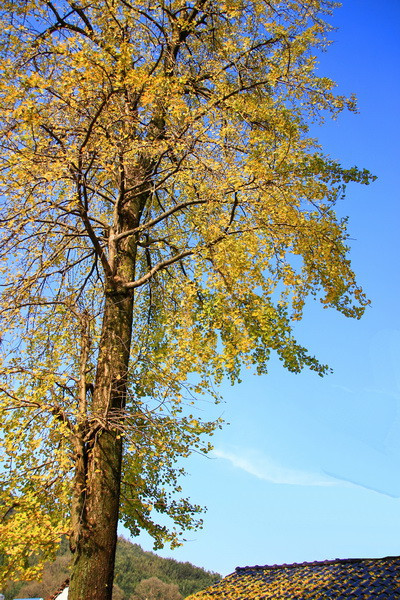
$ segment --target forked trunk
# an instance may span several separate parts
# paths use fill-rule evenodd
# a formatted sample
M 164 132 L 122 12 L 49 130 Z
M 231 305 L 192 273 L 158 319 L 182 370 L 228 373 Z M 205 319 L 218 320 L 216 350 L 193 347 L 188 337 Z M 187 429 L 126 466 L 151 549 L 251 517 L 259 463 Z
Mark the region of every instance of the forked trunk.
M 131 341 L 132 332 L 133 294 L 115 281 L 129 281 L 135 278 L 136 240 L 126 237 L 120 245 L 115 267 L 115 280 L 106 284 L 103 320 L 93 395 L 87 421 L 82 430 L 88 432 L 78 445 L 71 519 L 71 546 L 74 556 L 68 600 L 111 600 L 120 499 L 122 452 L 122 437 Z M 120 230 L 129 230 L 138 225 L 141 207 L 147 197 L 143 195 L 132 202 L 120 214 Z
M 124 287 L 124 283 L 135 279 L 137 240 L 132 234 L 122 236 L 116 244 L 110 231 L 109 246 L 110 274 L 106 275 L 105 301 L 102 327 L 93 397 L 86 422 L 78 425 L 78 440 L 76 446 L 76 465 L 71 516 L 71 549 L 74 555 L 69 592 L 69 600 L 111 600 L 120 499 L 122 452 L 122 434 L 123 430 L 133 317 L 133 293 Z M 114 231 L 119 233 L 130 232 L 138 227 L 143 209 L 149 197 L 149 178 L 153 165 L 143 160 L 128 170 L 121 164 L 120 197 L 114 211 Z M 130 194 L 125 193 L 127 188 L 131 190 Z

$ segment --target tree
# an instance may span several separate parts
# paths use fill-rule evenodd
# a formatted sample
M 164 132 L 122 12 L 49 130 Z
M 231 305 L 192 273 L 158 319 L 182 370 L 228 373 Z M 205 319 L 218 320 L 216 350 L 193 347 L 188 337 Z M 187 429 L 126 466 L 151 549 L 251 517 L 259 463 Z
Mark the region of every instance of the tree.
M 46 563 L 40 581 L 31 581 L 20 585 L 17 592 L 9 594 L 14 591 L 7 588 L 8 596 L 5 597 L 14 598 L 17 596 L 24 598 L 42 597 L 47 599 L 54 596 L 55 592 L 65 586 L 65 583 L 68 577 L 69 556 L 64 554 L 63 556 L 57 556 L 56 560 L 51 563 Z
M 0 541 L 5 577 L 30 576 L 55 548 L 61 535 L 68 531 L 74 558 L 69 598 L 110 600 L 118 517 L 135 533 L 147 528 L 159 548 L 165 542 L 177 544 L 180 530 L 198 525 L 198 507 L 179 497 L 179 458 L 195 450 L 206 453 L 210 447 L 201 436 L 213 432 L 220 422 L 203 422 L 190 412 L 194 396 L 211 393 L 225 376 L 236 382 L 244 365 L 266 373 L 269 353 L 275 351 L 288 369 L 297 372 L 306 366 L 324 375 L 326 368 L 293 338 L 292 328 L 310 294 L 349 317 L 360 317 L 367 302 L 355 279 L 348 257 L 346 221 L 335 217 L 334 205 L 348 181 L 370 182 L 369 172 L 345 168 L 324 156 L 308 132 L 309 124 L 356 104 L 332 93 L 333 81 L 316 75 L 314 51 L 325 45 L 329 26 L 322 19 L 335 4 L 322 0 L 155 0 L 98 0 L 92 3 L 69 0 L 3 0 L 1 11 L 1 240 L 2 410 L 4 463 L 1 472 L 2 515 Z M 172 530 L 154 520 L 157 511 L 172 518 Z
M 169 584 L 165 583 L 155 576 L 148 579 L 144 579 L 136 586 L 135 593 L 130 600 L 183 600 L 183 596 L 179 592 L 178 586 L 175 584 Z

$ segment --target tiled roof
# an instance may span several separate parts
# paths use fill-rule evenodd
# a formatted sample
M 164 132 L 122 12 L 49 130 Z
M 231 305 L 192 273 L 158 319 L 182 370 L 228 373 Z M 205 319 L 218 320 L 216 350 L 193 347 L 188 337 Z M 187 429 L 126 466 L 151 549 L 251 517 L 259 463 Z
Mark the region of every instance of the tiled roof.
M 191 600 L 326 600 L 400 600 L 400 557 L 388 557 L 377 559 L 339 559 L 330 561 L 296 564 L 237 568 L 235 572 L 203 591 L 190 596 Z

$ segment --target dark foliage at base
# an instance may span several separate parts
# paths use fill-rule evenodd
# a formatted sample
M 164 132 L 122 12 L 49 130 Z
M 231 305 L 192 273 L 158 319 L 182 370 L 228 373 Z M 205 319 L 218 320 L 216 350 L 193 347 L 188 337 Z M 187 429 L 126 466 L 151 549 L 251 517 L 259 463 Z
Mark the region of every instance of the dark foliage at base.
M 187 596 L 211 585 L 221 578 L 219 574 L 206 571 L 187 562 L 183 563 L 172 559 L 164 559 L 151 552 L 144 551 L 140 546 L 120 537 L 118 541 L 113 596 L 113 600 L 181 600 Z M 54 562 L 46 564 L 41 580 L 28 582 L 10 582 L 7 588 L 4 592 L 6 600 L 17 598 L 42 597 L 46 599 L 61 585 L 69 575 L 68 566 L 71 557 L 68 548 L 68 543 L 64 540 L 61 545 L 59 554 Z

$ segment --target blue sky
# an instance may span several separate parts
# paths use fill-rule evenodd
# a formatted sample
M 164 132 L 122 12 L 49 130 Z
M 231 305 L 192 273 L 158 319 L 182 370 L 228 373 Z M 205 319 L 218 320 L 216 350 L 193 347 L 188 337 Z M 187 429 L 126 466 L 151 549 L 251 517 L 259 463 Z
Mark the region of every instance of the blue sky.
M 362 321 L 353 321 L 313 303 L 309 303 L 304 320 L 297 327 L 298 340 L 334 369 L 334 373 L 322 379 L 313 373 L 292 374 L 285 372 L 278 361 L 272 360 L 269 375 L 260 377 L 248 375 L 240 386 L 222 388 L 225 403 L 217 409 L 230 424 L 215 436 L 215 450 L 211 459 L 193 457 L 187 465 L 190 475 L 183 481 L 184 491 L 192 500 L 208 506 L 203 531 L 188 534 L 189 541 L 175 552 L 167 549 L 158 553 L 226 574 L 237 566 L 286 563 L 350 557 L 375 557 L 400 554 L 400 341 L 398 245 L 400 208 L 399 175 L 400 122 L 398 115 L 400 88 L 400 39 L 398 35 L 400 4 L 397 0 L 386 0 L 380 9 L 375 0 L 344 0 L 342 8 L 336 10 L 330 22 L 339 29 L 332 33 L 333 45 L 321 58 L 321 72 L 337 80 L 339 93 L 357 93 L 360 115 L 344 114 L 336 121 L 325 125 L 316 132 L 327 153 L 349 167 L 356 165 L 370 169 L 379 178 L 371 187 L 350 186 L 346 197 L 337 207 L 340 215 L 349 215 L 353 266 L 372 303 Z M 151 541 L 144 535 L 135 540 L 151 550 Z

